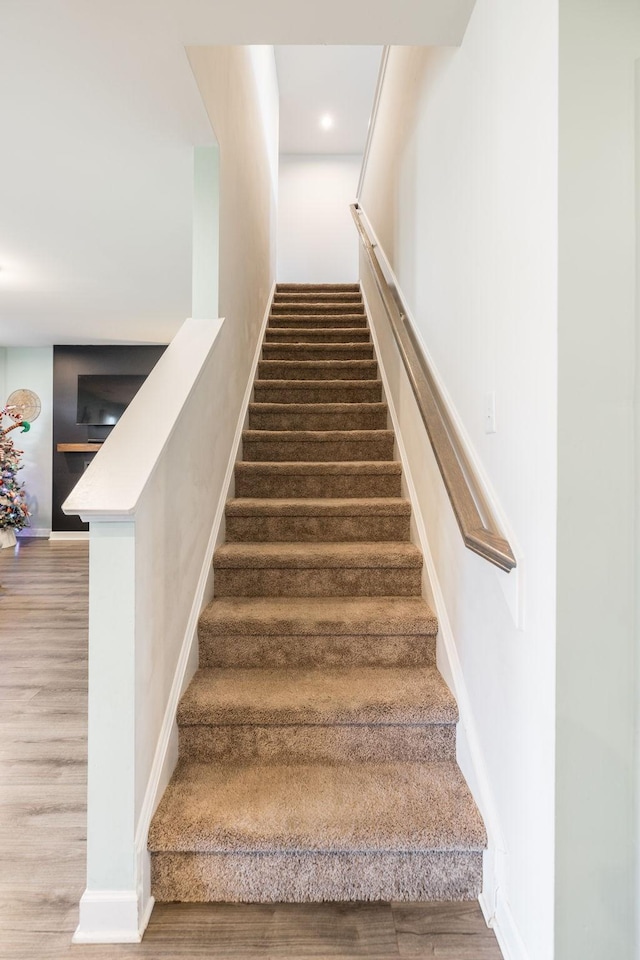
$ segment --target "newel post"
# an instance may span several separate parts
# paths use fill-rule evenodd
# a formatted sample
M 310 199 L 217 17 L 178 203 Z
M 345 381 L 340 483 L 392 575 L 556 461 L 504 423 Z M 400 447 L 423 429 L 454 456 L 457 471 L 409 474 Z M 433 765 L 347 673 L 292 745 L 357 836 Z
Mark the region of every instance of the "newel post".
M 87 810 L 87 886 L 80 904 L 80 919 L 74 942 L 90 942 L 105 939 L 105 931 L 109 931 L 114 942 L 136 942 L 141 940 L 135 839 L 135 523 L 132 519 L 100 521 L 92 518 L 90 526 L 89 652 L 88 775 Z

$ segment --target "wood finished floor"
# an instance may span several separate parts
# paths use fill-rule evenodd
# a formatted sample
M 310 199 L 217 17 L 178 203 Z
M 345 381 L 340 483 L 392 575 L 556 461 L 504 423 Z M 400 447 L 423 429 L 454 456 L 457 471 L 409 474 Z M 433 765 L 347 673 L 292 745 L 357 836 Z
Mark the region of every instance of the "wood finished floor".
M 502 960 L 493 932 L 486 928 L 477 903 L 264 905 L 211 904 L 207 905 L 164 904 L 156 906 L 142 945 L 72 946 L 71 938 L 77 922 L 77 905 L 84 888 L 85 836 L 87 664 L 86 660 L 88 543 L 23 539 L 18 549 L 0 549 L 0 956 L 6 960 L 56 960 L 63 957 L 98 960 L 217 958 L 333 958 L 440 958 L 448 960 Z

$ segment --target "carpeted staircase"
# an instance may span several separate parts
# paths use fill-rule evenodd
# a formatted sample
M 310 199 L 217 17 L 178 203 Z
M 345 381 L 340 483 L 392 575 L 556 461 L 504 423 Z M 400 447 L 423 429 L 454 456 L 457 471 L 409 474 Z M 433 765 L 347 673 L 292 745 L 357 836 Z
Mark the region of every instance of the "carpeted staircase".
M 236 465 L 235 496 L 226 507 L 226 541 L 215 553 L 215 597 L 199 623 L 200 667 L 179 706 L 180 761 L 149 830 L 153 893 L 159 901 L 212 901 L 431 900 L 476 898 L 481 882 L 485 829 L 455 759 L 456 703 L 435 666 L 436 619 L 421 596 L 422 554 L 409 539 L 410 503 L 401 496 L 401 476 L 359 287 L 355 285 L 279 285 L 275 294 L 243 442 L 243 460 Z

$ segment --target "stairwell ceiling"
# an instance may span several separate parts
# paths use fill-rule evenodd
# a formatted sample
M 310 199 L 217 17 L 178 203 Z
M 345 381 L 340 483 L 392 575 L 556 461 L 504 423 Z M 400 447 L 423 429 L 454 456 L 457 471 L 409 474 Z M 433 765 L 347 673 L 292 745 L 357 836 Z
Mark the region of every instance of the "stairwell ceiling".
M 0 50 L 0 345 L 32 345 L 58 343 L 159 342 L 169 340 L 190 311 L 191 259 L 192 147 L 215 141 L 183 47 L 235 43 L 318 44 L 458 44 L 461 40 L 475 0 L 331 0 L 315 6 L 292 0 L 87 0 L 3 0 Z
M 364 148 L 383 46 L 321 45 L 277 45 L 275 51 L 280 99 L 280 152 L 288 154 L 361 154 Z M 329 129 L 322 129 L 319 118 L 329 115 L 333 122 Z

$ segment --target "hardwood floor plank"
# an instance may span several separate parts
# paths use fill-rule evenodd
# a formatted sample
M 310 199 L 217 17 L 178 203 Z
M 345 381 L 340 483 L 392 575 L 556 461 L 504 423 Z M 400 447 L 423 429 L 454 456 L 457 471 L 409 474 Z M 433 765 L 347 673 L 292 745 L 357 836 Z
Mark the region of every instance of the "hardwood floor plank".
M 449 960 L 503 960 L 493 932 L 486 925 L 483 915 L 477 902 L 431 903 L 419 904 L 393 903 L 392 908 L 398 943 L 400 957 L 437 957 Z
M 5 960 L 221 960 L 284 960 L 290 958 L 321 960 L 389 960 L 400 957 L 438 957 L 450 960 L 501 960 L 493 933 L 486 928 L 477 904 L 158 904 L 141 945 L 71 945 L 85 878 L 86 800 L 87 634 L 88 542 L 30 540 L 21 542 L 19 550 L 0 550 L 0 955 Z
M 0 683 L 0 701 L 27 701 L 33 699 L 40 690 L 39 686 L 4 683 Z

